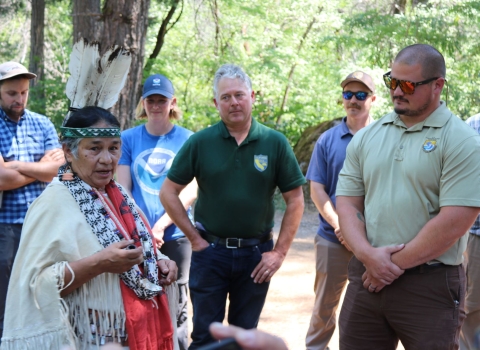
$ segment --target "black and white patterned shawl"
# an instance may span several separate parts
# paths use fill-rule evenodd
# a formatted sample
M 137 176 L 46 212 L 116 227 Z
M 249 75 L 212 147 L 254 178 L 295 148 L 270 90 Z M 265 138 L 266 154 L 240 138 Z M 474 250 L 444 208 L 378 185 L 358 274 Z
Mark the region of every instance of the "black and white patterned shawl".
M 153 298 L 161 292 L 162 288 L 159 283 L 158 274 L 157 257 L 152 239 L 147 228 L 133 202 L 120 185 L 117 186 L 128 205 L 133 215 L 139 236 L 142 238 L 142 242 L 144 258 L 144 273 L 139 269 L 138 265 L 134 265 L 130 270 L 120 274 L 120 277 L 127 286 L 134 291 L 139 298 L 147 300 Z M 92 230 L 97 237 L 101 245 L 106 248 L 114 242 L 118 242 L 124 239 L 110 215 L 96 192 L 93 188 L 75 175 L 73 180 L 69 181 L 61 181 L 67 187 L 78 204 Z M 63 165 L 59 170 L 59 175 L 65 172 L 65 168 Z

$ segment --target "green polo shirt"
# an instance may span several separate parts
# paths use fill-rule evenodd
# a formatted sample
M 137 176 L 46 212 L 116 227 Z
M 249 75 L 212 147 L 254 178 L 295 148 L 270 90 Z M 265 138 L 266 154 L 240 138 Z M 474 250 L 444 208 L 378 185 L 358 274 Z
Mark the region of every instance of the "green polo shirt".
M 451 113 L 443 103 L 424 121 L 408 129 L 396 113 L 390 113 L 357 133 L 347 148 L 347 157 L 340 173 L 336 192 L 336 196 L 365 196 L 365 214 L 367 237 L 372 246 L 376 247 L 409 242 L 414 238 L 427 222 L 438 214 L 442 206 L 461 206 L 480 207 L 480 136 L 460 119 Z M 465 235 L 435 261 L 456 266 L 462 262 L 467 239 Z
M 248 136 L 239 146 L 222 121 L 214 125 L 192 135 L 177 154 L 167 175 L 170 180 L 178 184 L 186 185 L 195 177 L 198 184 L 198 196 L 195 208 L 195 221 L 199 222 L 210 232 L 219 237 L 237 237 L 242 238 L 255 237 L 273 227 L 274 207 L 273 198 L 276 187 L 283 193 L 295 189 L 306 182 L 290 145 L 284 135 L 253 120 Z

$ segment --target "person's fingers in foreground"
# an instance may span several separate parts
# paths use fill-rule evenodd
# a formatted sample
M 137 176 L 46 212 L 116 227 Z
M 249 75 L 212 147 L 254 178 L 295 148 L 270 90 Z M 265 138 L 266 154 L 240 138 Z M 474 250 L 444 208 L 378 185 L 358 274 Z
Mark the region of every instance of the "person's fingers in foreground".
M 283 340 L 280 338 L 262 331 L 255 329 L 247 330 L 233 326 L 225 326 L 220 323 L 215 322 L 210 325 L 210 331 L 213 337 L 220 340 L 223 339 L 233 337 L 244 350 L 288 350 Z

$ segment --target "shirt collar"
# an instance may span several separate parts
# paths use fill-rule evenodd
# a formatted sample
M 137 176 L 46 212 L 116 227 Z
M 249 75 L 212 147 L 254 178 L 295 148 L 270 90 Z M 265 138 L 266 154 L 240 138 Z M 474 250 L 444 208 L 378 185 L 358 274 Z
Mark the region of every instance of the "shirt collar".
M 346 123 L 347 119 L 346 115 L 342 120 L 341 122 L 340 131 L 340 136 L 341 138 L 347 135 L 351 135 L 353 136 L 348 127 Z
M 425 126 L 426 127 L 434 127 L 441 128 L 446 124 L 453 114 L 451 112 L 446 106 L 444 101 L 440 101 L 440 106 L 433 112 L 423 121 L 411 127 L 413 129 L 421 129 Z M 405 125 L 398 115 L 394 112 L 393 112 L 386 115 L 381 122 L 383 126 L 383 124 L 392 123 L 395 125 L 405 127 Z
M 250 141 L 256 140 L 259 138 L 260 132 L 259 124 L 252 116 L 252 122 L 250 127 L 249 132 L 246 138 L 246 139 L 242 142 L 247 143 Z M 220 129 L 221 135 L 223 138 L 227 138 L 232 137 L 229 132 L 224 122 L 220 120 L 220 125 L 221 125 Z

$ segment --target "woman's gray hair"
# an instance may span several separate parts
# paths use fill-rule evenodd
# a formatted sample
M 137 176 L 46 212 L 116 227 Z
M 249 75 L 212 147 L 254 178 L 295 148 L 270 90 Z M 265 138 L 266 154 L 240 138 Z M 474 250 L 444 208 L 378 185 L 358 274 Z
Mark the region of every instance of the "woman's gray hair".
M 223 78 L 228 78 L 233 79 L 237 78 L 243 81 L 248 90 L 250 94 L 252 90 L 252 86 L 251 81 L 249 77 L 239 66 L 232 64 L 224 64 L 217 70 L 214 77 L 213 88 L 214 97 L 218 100 L 218 87 L 219 81 Z
M 66 146 L 67 148 L 71 150 L 72 154 L 76 160 L 77 158 L 78 160 L 78 149 L 79 143 L 85 138 L 63 138 L 60 142 L 61 144 Z

